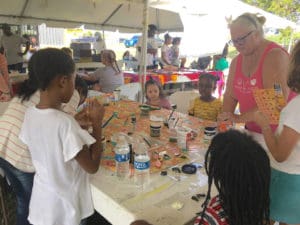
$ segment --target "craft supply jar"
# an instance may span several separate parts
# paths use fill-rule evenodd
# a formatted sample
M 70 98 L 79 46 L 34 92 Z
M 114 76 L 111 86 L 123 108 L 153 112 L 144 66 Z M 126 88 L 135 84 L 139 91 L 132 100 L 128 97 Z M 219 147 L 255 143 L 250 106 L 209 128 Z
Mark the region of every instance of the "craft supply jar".
M 114 99 L 115 101 L 119 101 L 121 96 L 121 90 L 120 89 L 116 89 L 113 91 Z
M 146 105 L 141 105 L 140 108 L 141 112 L 140 110 L 140 115 L 143 116 L 149 116 L 150 106 Z
M 153 137 L 160 137 L 161 127 L 161 125 L 150 125 L 150 136 Z
M 205 127 L 204 130 L 204 139 L 205 141 L 209 141 L 215 136 L 217 132 L 217 128 L 215 127 Z

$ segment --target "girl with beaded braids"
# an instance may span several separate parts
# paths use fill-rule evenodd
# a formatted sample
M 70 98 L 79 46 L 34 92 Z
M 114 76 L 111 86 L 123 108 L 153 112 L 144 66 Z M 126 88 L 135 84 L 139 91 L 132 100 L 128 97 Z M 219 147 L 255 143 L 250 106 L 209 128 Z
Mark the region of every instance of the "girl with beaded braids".
M 235 130 L 231 130 L 216 135 L 212 141 L 205 156 L 205 167 L 208 177 L 208 187 L 207 196 L 204 204 L 204 208 L 201 215 L 196 218 L 195 225 L 266 225 L 270 224 L 269 217 L 269 196 L 270 166 L 269 159 L 263 148 L 249 136 L 245 133 Z M 219 192 L 217 196 L 211 198 L 211 190 L 213 184 Z
M 270 218 L 275 221 L 279 221 L 280 225 L 289 224 L 300 224 L 300 215 L 299 213 L 300 197 L 300 120 L 299 116 L 300 112 L 300 94 L 300 42 L 298 42 L 292 52 L 289 68 L 288 79 L 287 83 L 290 88 L 299 95 L 294 98 L 281 110 L 279 124 L 275 135 L 272 131 L 267 118 L 263 113 L 259 112 L 253 113 L 252 118 L 261 128 L 264 139 L 269 150 L 276 162 L 272 163 L 270 194 L 271 205 L 270 203 Z

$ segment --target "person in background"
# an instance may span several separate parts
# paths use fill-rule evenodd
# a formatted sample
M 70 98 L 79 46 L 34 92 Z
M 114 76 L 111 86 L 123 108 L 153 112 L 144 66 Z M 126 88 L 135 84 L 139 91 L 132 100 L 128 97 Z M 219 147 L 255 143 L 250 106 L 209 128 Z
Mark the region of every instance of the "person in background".
M 209 67 L 212 59 L 211 56 L 205 56 L 203 57 L 199 57 L 197 63 L 197 69 L 202 70 L 207 70 Z
M 171 65 L 172 63 L 172 51 L 170 45 L 172 42 L 172 38 L 167 32 L 164 36 L 164 43 L 162 47 L 161 48 L 161 59 L 162 67 L 164 66 Z
M 216 76 L 206 73 L 199 76 L 199 91 L 200 97 L 195 99 L 188 112 L 189 114 L 190 115 L 201 118 L 201 119 L 206 120 L 216 121 L 219 113 L 220 113 L 222 108 L 222 104 L 221 100 L 218 99 L 213 96 L 213 94 L 215 91 L 217 86 L 216 86 L 218 78 Z
M 180 37 L 177 37 L 173 38 L 171 49 L 171 63 L 172 65 L 177 67 L 181 67 L 181 64 L 179 56 L 180 55 L 179 52 L 180 51 L 179 46 L 181 42 L 181 38 Z
M 94 36 L 96 37 L 96 41 L 92 43 L 94 44 L 92 44 L 94 51 L 95 49 L 95 54 L 101 54 L 102 51 L 106 49 L 106 46 L 105 41 L 104 41 L 100 32 L 95 32 Z
M 157 32 L 157 27 L 153 24 L 149 24 L 148 26 L 148 30 L 147 49 L 147 69 L 154 69 L 158 67 L 158 61 L 157 52 L 159 45 L 156 39 L 155 40 L 155 36 Z M 141 62 L 141 57 L 142 41 L 142 37 L 140 37 L 137 44 L 137 58 L 139 61 L 140 64 Z
M 289 57 L 287 52 L 280 46 L 273 42 L 266 40 L 263 33 L 263 25 L 266 21 L 265 17 L 258 14 L 244 13 L 235 19 L 229 26 L 233 45 L 234 45 L 239 53 L 240 54 L 231 61 L 223 102 L 223 112 L 219 118 L 220 120 L 229 119 L 235 111 L 238 103 L 241 116 L 233 115 L 239 117 L 240 122 L 246 122 L 246 127 L 247 130 L 258 133 L 262 133 L 259 126 L 253 122 L 247 122 L 245 121 L 249 121 L 248 115 L 257 110 L 257 106 L 252 91 L 254 88 L 263 89 L 273 88 L 274 84 L 280 84 L 285 98 L 288 99 L 290 91 L 287 85 L 287 77 Z M 273 126 L 273 131 L 277 126 Z
M 297 96 L 290 101 L 281 111 L 280 116 L 279 125 L 275 134 L 273 133 L 268 121 L 268 118 L 263 113 L 258 111 L 253 113 L 251 120 L 256 122 L 260 126 L 267 148 L 276 162 L 272 162 L 270 197 L 270 218 L 275 221 L 279 221 L 280 225 L 293 224 L 300 224 L 300 216 L 299 212 L 300 198 L 300 127 L 300 121 L 299 117 L 300 111 L 299 107 L 300 103 L 300 42 L 298 41 L 293 50 L 291 56 L 287 84 L 293 91 L 297 93 Z
M 10 100 L 11 99 L 10 86 L 9 81 L 9 77 L 7 63 L 6 57 L 4 55 L 3 49 L 0 49 L 0 102 L 6 102 Z
M 98 81 L 98 84 L 95 84 L 93 89 L 97 91 L 100 91 L 104 93 L 112 93 L 115 89 L 124 84 L 124 78 L 123 74 L 119 68 L 117 63 L 116 60 L 116 56 L 114 51 L 110 50 L 103 50 L 101 54 L 102 63 L 106 66 L 102 68 L 98 68 L 93 74 L 82 76 L 83 79 L 90 81 Z
M 145 84 L 145 90 L 147 102 L 146 100 L 145 104 L 146 104 L 167 109 L 171 109 L 171 105 L 170 103 L 165 96 L 163 92 L 162 85 L 151 77 L 150 78 Z
M 269 216 L 269 196 L 270 174 L 270 164 L 268 156 L 262 147 L 248 135 L 237 130 L 229 130 L 229 131 L 217 134 L 213 139 L 205 155 L 205 169 L 208 176 L 208 189 L 202 213 L 195 220 L 194 225 L 257 225 L 270 225 Z M 211 195 L 211 189 L 214 184 L 219 194 L 213 197 Z
M 102 131 L 101 126 L 104 113 L 104 107 L 95 100 L 90 103 L 87 108 L 87 116 L 92 125 L 93 130 L 91 136 L 87 131 L 82 129 L 73 117 L 63 112 L 61 108 L 63 103 L 67 103 L 71 98 L 74 92 L 75 76 L 75 65 L 71 57 L 58 49 L 50 48 L 40 50 L 35 53 L 34 70 L 34 74 L 37 78 L 40 92 L 40 100 L 36 106 L 28 107 L 25 113 L 23 123 L 20 131 L 19 138 L 28 146 L 35 170 L 34 181 L 30 203 L 30 207 L 28 220 L 33 224 L 84 224 L 84 220 L 94 212 L 91 193 L 89 184 L 88 173 L 94 173 L 98 170 L 102 151 L 101 143 Z M 58 134 L 49 138 L 53 133 Z
M 129 51 L 127 51 L 129 50 L 125 51 L 122 58 L 124 63 L 125 63 L 125 69 L 128 70 L 132 69 L 135 70 L 137 66 L 136 65 L 137 59 L 131 55 Z
M 29 78 L 22 83 L 18 91 L 18 96 L 14 97 L 9 103 L 8 107 L 0 118 L 0 131 L 1 135 L 0 144 L 0 168 L 4 170 L 5 175 L 9 181 L 16 196 L 17 200 L 16 223 L 18 225 L 28 225 L 29 223 L 27 219 L 29 210 L 29 202 L 33 183 L 34 169 L 29 151 L 26 145 L 18 138 L 21 126 L 23 122 L 26 109 L 31 106 L 35 106 L 38 102 L 40 97 L 40 92 L 38 91 L 38 82 L 36 77 L 34 74 L 34 69 L 33 65 L 35 60 L 35 54 L 33 54 L 28 65 L 28 76 Z M 63 111 L 75 116 L 79 122 L 84 116 L 83 112 L 81 115 L 75 114 L 79 101 L 79 96 L 77 91 L 74 91 L 72 98 L 68 103 L 62 106 Z
M 214 67 L 213 65 L 214 70 L 218 71 L 222 71 L 226 70 L 229 66 L 227 59 L 226 60 L 228 53 L 228 48 L 229 46 L 227 42 L 224 47 L 223 51 L 221 55 L 215 55 L 214 58 Z
M 7 59 L 9 73 L 12 70 L 16 70 L 20 72 L 20 73 L 24 72 L 23 69 L 23 57 L 28 51 L 30 46 L 30 42 L 29 39 L 24 38 L 12 33 L 11 30 L 10 26 L 8 24 L 4 24 L 2 28 L 3 31 L 3 35 L 0 41 L 0 44 L 2 48 L 4 48 L 5 55 Z M 22 45 L 25 45 L 25 51 L 21 52 Z

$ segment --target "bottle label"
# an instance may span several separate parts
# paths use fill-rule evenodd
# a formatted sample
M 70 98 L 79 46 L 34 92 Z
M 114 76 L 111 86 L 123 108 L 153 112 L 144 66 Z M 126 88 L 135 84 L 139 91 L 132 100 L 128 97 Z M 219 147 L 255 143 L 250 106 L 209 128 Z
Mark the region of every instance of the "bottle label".
M 150 168 L 150 161 L 142 162 L 134 161 L 134 168 L 138 170 L 145 170 Z
M 124 162 L 129 161 L 130 157 L 130 154 L 128 153 L 126 154 L 115 154 L 115 160 L 118 162 Z

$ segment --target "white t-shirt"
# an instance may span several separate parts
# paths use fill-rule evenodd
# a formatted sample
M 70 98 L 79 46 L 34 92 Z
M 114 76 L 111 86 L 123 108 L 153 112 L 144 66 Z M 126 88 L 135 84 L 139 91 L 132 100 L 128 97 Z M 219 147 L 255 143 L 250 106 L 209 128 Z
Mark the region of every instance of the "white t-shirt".
M 35 172 L 32 162 L 29 151 L 26 145 L 19 139 L 19 135 L 20 131 L 24 118 L 25 113 L 27 108 L 35 105 L 39 103 L 40 97 L 40 92 L 38 91 L 31 96 L 29 100 L 21 101 L 20 97 L 14 97 L 9 103 L 8 107 L 0 118 L 0 157 L 7 161 L 15 167 L 20 170 L 24 172 Z M 74 90 L 74 92 L 70 100 L 67 104 L 62 104 L 62 110 L 72 115 L 76 114 L 76 110 L 79 103 L 80 97 L 78 91 Z
M 158 42 L 154 37 L 152 38 L 148 38 L 147 41 L 147 49 L 158 49 Z M 155 59 L 156 61 L 157 59 L 157 54 L 155 55 L 153 55 L 149 53 L 147 53 L 147 58 L 146 63 L 147 61 L 147 66 L 152 66 Z M 140 64 L 141 60 L 141 52 L 137 51 L 137 55 L 136 56 Z M 142 47 L 142 37 L 140 37 L 137 44 L 137 47 Z
M 172 63 L 172 51 L 171 47 L 167 46 L 169 45 L 163 44 L 162 48 L 161 49 L 161 54 L 165 53 L 163 54 L 165 54 L 167 59 L 170 64 Z M 163 61 L 163 58 L 162 60 L 163 64 L 165 64 L 166 66 L 167 62 Z M 161 57 L 162 59 L 162 56 Z
M 42 225 L 76 225 L 80 223 L 81 219 L 85 218 L 93 213 L 93 207 L 90 187 L 88 174 L 84 171 L 74 158 L 81 150 L 84 145 L 89 145 L 95 142 L 95 139 L 85 130 L 80 127 L 73 117 L 61 111 L 53 109 L 38 109 L 35 107 L 29 107 L 25 113 L 24 120 L 20 133 L 20 138 L 29 148 L 31 155 L 33 164 L 36 170 L 30 204 L 29 216 L 28 218 L 31 223 Z
M 102 50 L 106 49 L 106 45 L 104 41 L 105 40 L 98 40 L 100 41 L 93 42 L 93 48 L 96 52 L 96 54 L 100 54 Z
M 281 133 L 284 125 L 294 130 L 299 133 L 300 133 L 300 121 L 299 117 L 300 113 L 300 95 L 297 95 L 296 97 L 289 102 L 285 108 L 281 111 L 279 125 L 277 129 L 276 133 Z M 284 172 L 292 174 L 300 174 L 300 140 L 299 140 L 289 156 L 285 161 L 281 163 L 276 162 L 271 166 L 275 169 Z
M 111 67 L 109 66 L 105 66 L 107 67 L 102 67 L 97 69 L 91 76 L 98 80 L 101 87 L 101 92 L 108 93 L 112 93 L 115 89 L 124 84 L 124 77 L 122 72 L 118 73 Z
M 268 154 L 270 159 L 271 167 L 275 169 L 286 173 L 293 174 L 300 174 L 300 142 L 299 140 L 289 156 L 285 161 L 280 163 L 275 160 L 269 151 L 265 142 L 263 135 L 255 132 L 247 132 L 265 149 Z M 298 95 L 288 103 L 288 105 L 281 111 L 279 125 L 276 131 L 276 135 L 283 131 L 282 130 L 284 125 L 291 128 L 300 133 L 299 107 L 300 103 L 300 95 Z
M 18 53 L 22 52 L 22 44 L 25 44 L 28 40 L 24 38 L 14 34 L 13 34 L 10 36 L 3 35 L 1 39 L 1 44 L 4 48 L 5 50 L 5 54 L 7 59 L 8 65 L 16 64 L 19 63 L 23 62 L 23 57 L 18 55 Z

